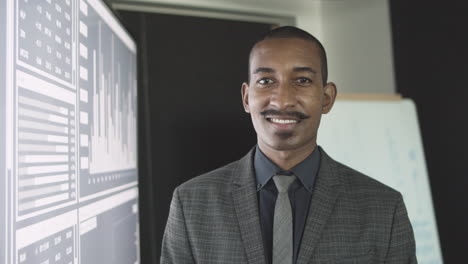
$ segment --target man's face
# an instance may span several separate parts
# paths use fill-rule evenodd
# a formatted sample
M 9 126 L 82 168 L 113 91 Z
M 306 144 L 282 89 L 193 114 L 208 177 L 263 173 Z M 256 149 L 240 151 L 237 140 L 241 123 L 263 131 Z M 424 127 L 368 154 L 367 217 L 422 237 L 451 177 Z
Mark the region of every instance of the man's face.
M 328 113 L 333 105 L 336 94 L 336 87 L 332 82 L 324 86 L 321 75 L 321 60 L 318 46 L 311 41 L 295 38 L 275 38 L 262 41 L 255 46 L 250 56 L 250 82 L 242 84 L 242 95 L 245 111 L 250 113 L 257 136 L 258 143 L 261 149 L 267 148 L 279 151 L 286 151 L 306 149 L 314 149 L 316 145 L 317 130 L 319 126 L 322 113 Z

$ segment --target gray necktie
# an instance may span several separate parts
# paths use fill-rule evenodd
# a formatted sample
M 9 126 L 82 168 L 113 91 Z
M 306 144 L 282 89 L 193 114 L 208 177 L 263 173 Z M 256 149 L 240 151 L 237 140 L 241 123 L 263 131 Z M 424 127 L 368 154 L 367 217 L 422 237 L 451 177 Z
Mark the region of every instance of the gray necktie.
M 278 194 L 275 206 L 273 226 L 273 264 L 293 264 L 293 220 L 290 200 L 288 194 L 288 189 L 290 185 L 296 178 L 294 175 L 290 176 L 276 175 L 273 179 L 278 190 Z

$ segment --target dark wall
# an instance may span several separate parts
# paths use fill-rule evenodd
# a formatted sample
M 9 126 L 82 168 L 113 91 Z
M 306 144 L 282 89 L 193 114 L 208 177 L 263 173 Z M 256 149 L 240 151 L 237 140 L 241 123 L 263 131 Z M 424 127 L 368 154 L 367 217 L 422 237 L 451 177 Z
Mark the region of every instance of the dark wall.
M 139 143 L 141 242 L 142 263 L 159 263 L 161 241 L 174 188 L 193 177 L 238 159 L 247 153 L 256 143 L 256 137 L 249 117 L 243 110 L 240 91 L 242 82 L 247 79 L 248 53 L 256 38 L 270 29 L 272 25 L 190 17 L 163 15 L 151 13 L 119 12 L 125 24 L 139 44 Z
M 413 99 L 417 105 L 436 215 L 443 254 L 445 263 L 461 263 L 466 261 L 466 251 L 468 247 L 468 139 L 468 36 L 467 32 L 468 20 L 468 8 L 464 5 L 457 5 L 451 2 L 439 2 L 390 1 L 391 11 L 397 90 L 402 95 Z

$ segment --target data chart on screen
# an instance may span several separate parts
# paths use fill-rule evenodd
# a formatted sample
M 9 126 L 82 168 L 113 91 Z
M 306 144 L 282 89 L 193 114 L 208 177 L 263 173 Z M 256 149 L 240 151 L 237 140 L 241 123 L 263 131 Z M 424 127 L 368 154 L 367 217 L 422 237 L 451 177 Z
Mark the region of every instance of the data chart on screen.
M 0 166 L 2 176 L 0 182 L 0 225 L 5 238 L 0 243 L 0 263 L 80 264 L 97 263 L 139 263 L 138 173 L 137 162 L 137 50 L 135 42 L 108 6 L 102 0 L 1 0 L 0 5 L 0 30 L 5 33 L 0 36 L 0 56 L 6 60 L 0 66 Z

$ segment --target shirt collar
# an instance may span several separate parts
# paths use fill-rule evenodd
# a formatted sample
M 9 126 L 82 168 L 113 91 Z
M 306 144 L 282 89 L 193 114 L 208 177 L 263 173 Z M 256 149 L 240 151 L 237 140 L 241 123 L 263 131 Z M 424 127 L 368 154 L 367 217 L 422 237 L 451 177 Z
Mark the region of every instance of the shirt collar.
M 257 144 L 255 151 L 254 162 L 254 166 L 258 191 L 265 186 L 272 177 L 280 172 L 284 175 L 285 174 L 291 173 L 295 175 L 299 178 L 304 187 L 310 192 L 312 192 L 313 185 L 320 166 L 320 152 L 318 147 L 304 160 L 288 171 L 283 170 L 275 164 L 261 151 Z

